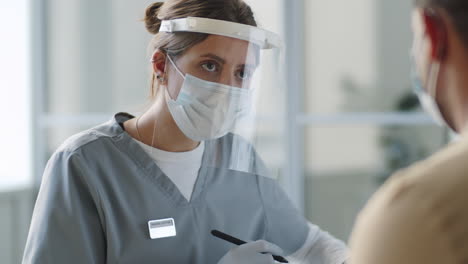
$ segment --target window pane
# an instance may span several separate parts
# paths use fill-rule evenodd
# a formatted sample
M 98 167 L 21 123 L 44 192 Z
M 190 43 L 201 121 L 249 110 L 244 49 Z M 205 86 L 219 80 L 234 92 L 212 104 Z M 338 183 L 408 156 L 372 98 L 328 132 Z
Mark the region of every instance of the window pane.
M 332 1 L 310 0 L 305 2 L 306 21 L 305 26 L 305 67 L 306 77 L 305 95 L 303 104 L 306 112 L 313 113 L 396 111 L 404 110 L 405 102 L 411 99 L 410 80 L 409 76 L 410 68 L 408 53 L 411 41 L 410 20 L 411 1 L 382 1 L 366 0 L 344 1 Z
M 46 10 L 48 15 L 46 23 L 47 33 L 47 65 L 48 69 L 47 84 L 47 97 L 46 108 L 48 112 L 55 113 L 112 112 L 134 110 L 145 104 L 149 92 L 150 64 L 147 49 L 151 35 L 147 33 L 142 20 L 145 8 L 153 1 L 133 1 L 115 0 L 93 1 L 89 0 L 71 1 L 48 0 Z
M 3 113 L 0 135 L 0 258 L 2 264 L 20 263 L 30 221 L 32 195 L 33 147 L 33 126 L 32 83 L 33 75 L 31 71 L 32 56 L 31 49 L 31 9 L 32 1 L 18 0 L 14 1 L 0 1 L 0 34 L 2 41 L 0 52 L 0 112 Z
M 306 144 L 305 169 L 305 201 L 306 215 L 311 221 L 341 238 L 346 240 L 352 227 L 355 216 L 370 196 L 393 172 L 414 162 L 425 158 L 439 149 L 446 141 L 446 133 L 444 129 L 434 126 L 397 126 L 379 127 L 367 125 L 353 126 L 334 126 L 312 127 L 307 129 L 305 139 Z
M 31 143 L 31 115 L 32 111 L 31 102 L 31 76 L 30 69 L 31 57 L 30 50 L 29 1 L 0 1 L 0 34 L 3 38 L 0 51 L 0 72 L 2 73 L 0 77 L 0 112 L 4 113 L 2 120 L 2 128 L 0 131 L 1 145 L 0 152 L 0 192 L 23 187 L 31 183 L 31 177 L 32 165 L 31 154 L 32 150 Z

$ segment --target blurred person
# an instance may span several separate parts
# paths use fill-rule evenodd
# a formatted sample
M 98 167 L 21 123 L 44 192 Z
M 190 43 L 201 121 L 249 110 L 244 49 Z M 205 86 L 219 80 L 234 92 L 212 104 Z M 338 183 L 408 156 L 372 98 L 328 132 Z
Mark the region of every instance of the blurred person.
M 282 82 L 271 80 L 272 85 L 263 85 L 262 74 L 268 71 L 267 78 L 282 76 L 270 71 L 281 47 L 280 39 L 271 32 L 258 28 L 250 7 L 241 0 L 169 0 L 162 3 L 154 3 L 146 9 L 145 26 L 154 37 L 151 44 L 152 83 L 151 87 L 152 105 L 139 118 L 126 113 L 119 113 L 106 123 L 71 137 L 53 155 L 47 165 L 36 204 L 24 256 L 23 263 L 218 263 L 223 264 L 246 263 L 274 263 L 272 255 L 285 255 L 289 260 L 304 263 L 342 264 L 346 257 L 346 245 L 307 221 L 292 204 L 278 184 L 269 175 L 269 170 L 255 151 L 255 141 L 258 137 L 256 114 L 260 107 L 253 95 L 263 89 L 274 94 Z M 238 247 L 213 237 L 210 233 L 214 228 L 250 242 Z
M 455 264 L 468 263 L 468 127 L 468 0 L 416 0 L 413 12 L 412 26 L 414 34 L 412 53 L 414 88 L 420 99 L 422 105 L 440 124 L 444 124 L 460 135 L 458 140 L 426 160 L 396 174 L 376 193 L 359 215 L 350 240 L 351 253 L 350 262 L 357 264 L 424 264 Z

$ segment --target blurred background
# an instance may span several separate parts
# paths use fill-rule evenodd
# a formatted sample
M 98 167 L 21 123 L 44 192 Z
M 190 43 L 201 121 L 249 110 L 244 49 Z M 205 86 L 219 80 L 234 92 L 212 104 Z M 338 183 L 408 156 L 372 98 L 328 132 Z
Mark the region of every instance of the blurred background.
M 421 110 L 417 99 L 411 92 L 409 52 L 411 41 L 410 20 L 411 0 L 364 0 L 342 1 L 304 0 L 248 0 L 261 26 L 279 33 L 285 41 L 286 117 L 283 160 L 275 163 L 278 179 L 298 208 L 313 222 L 343 240 L 347 240 L 357 214 L 372 193 L 395 171 L 430 155 L 446 144 L 450 137 L 447 131 L 437 126 Z M 149 92 L 149 58 L 147 47 L 152 36 L 147 33 L 141 20 L 145 9 L 152 1 L 140 0 L 0 0 L 0 111 L 4 114 L 0 134 L 0 256 L 2 264 L 20 263 L 36 196 L 46 162 L 55 149 L 69 136 L 108 120 L 117 112 L 123 111 L 138 114 L 147 107 Z M 275 155 L 265 143 L 264 159 L 273 160 Z M 278 144 L 272 137 L 271 145 Z

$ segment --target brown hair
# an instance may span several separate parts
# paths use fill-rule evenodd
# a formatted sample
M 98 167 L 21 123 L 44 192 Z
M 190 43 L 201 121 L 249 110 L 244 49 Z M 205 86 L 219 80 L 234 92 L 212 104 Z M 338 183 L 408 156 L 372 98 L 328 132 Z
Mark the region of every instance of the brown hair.
M 468 48 L 468 0 L 414 0 L 415 6 L 425 8 L 425 7 L 430 8 L 440 8 L 444 9 L 451 18 L 455 26 L 458 33 L 459 33 L 465 44 Z
M 182 55 L 184 51 L 206 39 L 208 35 L 200 33 L 189 33 L 185 32 L 171 33 L 158 33 L 162 20 L 169 20 L 178 18 L 193 17 L 201 17 L 222 20 L 256 26 L 257 26 L 251 7 L 241 0 L 168 0 L 164 2 L 156 2 L 147 7 L 144 20 L 146 28 L 150 33 L 155 35 L 150 44 L 151 52 L 158 49 L 174 58 Z M 151 85 L 151 95 L 153 98 L 156 94 L 154 87 L 155 77 L 153 73 Z

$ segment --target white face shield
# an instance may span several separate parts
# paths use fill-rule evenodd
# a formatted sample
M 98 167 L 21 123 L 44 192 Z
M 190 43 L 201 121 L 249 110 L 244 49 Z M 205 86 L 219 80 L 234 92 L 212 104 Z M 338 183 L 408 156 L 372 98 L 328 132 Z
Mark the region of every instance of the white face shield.
M 160 32 L 175 34 L 179 32 L 188 32 L 209 34 L 207 38 L 176 59 L 169 56 L 169 61 L 184 80 L 176 99 L 167 95 L 168 107 L 176 123 L 186 136 L 196 141 L 205 141 L 205 154 L 202 165 L 211 168 L 266 175 L 272 171 L 266 168 L 273 164 L 280 168 L 283 160 L 282 139 L 284 135 L 284 89 L 282 65 L 280 58 L 281 42 L 279 37 L 274 33 L 252 26 L 220 20 L 194 17 L 162 21 Z

